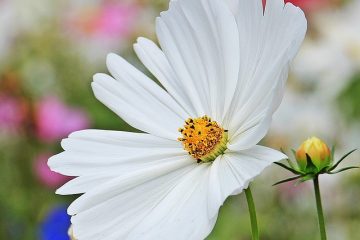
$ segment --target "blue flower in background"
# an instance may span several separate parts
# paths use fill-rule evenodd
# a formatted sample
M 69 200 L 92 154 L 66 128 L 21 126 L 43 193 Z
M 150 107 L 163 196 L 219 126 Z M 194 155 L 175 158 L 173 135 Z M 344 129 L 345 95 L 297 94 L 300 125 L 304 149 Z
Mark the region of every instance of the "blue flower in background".
M 47 214 L 47 215 L 40 227 L 40 239 L 43 240 L 70 240 L 70 239 L 67 233 L 69 228 L 71 224 L 70 220 L 70 216 L 67 213 L 67 207 L 65 206 L 58 206 L 54 208 Z

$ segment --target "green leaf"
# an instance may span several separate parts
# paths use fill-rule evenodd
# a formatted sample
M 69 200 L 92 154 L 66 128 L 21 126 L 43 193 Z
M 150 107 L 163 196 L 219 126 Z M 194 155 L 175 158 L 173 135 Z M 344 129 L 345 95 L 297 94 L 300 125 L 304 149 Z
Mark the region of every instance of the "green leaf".
M 277 162 L 275 162 L 273 163 L 295 174 L 299 175 L 303 174 L 301 172 L 297 171 L 297 170 L 285 165 L 285 164 Z
M 356 167 L 354 166 L 352 167 L 347 167 L 334 172 L 328 172 L 328 174 L 335 174 L 345 171 L 353 169 L 360 169 L 360 167 Z
M 272 185 L 273 186 L 274 186 L 284 183 L 288 182 L 293 181 L 302 177 L 303 176 L 297 176 L 295 177 L 289 178 L 278 182 Z
M 355 149 L 351 151 L 344 155 L 336 164 L 331 167 L 328 171 L 331 171 L 335 169 L 336 167 L 337 169 L 337 167 L 344 159 L 357 150 L 358 149 Z

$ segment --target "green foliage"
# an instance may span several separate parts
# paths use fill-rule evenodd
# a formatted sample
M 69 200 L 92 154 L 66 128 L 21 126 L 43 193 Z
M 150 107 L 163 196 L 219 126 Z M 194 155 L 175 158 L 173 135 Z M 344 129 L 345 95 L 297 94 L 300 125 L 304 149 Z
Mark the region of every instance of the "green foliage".
M 341 112 L 343 113 L 347 120 L 351 122 L 358 123 L 360 119 L 360 96 L 359 98 L 360 90 L 360 73 L 356 73 L 351 79 L 348 85 L 341 93 L 338 98 L 338 105 Z

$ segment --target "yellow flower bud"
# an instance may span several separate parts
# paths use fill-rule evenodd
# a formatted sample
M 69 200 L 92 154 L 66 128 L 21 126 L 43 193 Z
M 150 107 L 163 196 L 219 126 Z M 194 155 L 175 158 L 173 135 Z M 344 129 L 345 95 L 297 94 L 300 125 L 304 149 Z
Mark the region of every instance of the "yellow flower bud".
M 302 144 L 296 152 L 296 159 L 299 166 L 301 170 L 306 172 L 309 171 L 313 170 L 318 172 L 320 171 L 331 164 L 331 152 L 329 148 L 323 141 L 316 137 L 313 137 L 308 139 L 304 142 Z M 309 169 L 310 166 L 308 166 L 307 155 L 308 155 L 310 159 L 313 164 L 317 169 Z

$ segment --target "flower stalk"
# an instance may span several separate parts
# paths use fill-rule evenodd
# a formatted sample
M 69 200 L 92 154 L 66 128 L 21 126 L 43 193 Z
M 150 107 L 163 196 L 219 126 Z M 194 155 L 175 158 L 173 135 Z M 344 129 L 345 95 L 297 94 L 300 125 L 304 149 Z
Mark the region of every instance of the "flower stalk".
M 325 223 L 322 205 L 321 198 L 321 196 L 319 184 L 319 179 L 318 175 L 313 179 L 315 195 L 317 210 L 318 217 L 319 227 L 320 232 L 321 240 L 325 240 L 327 239 L 326 232 Z
M 252 240 L 259 240 L 259 233 L 257 221 L 256 211 L 254 202 L 251 191 L 250 186 L 246 189 L 245 188 L 245 193 L 247 201 L 249 212 L 251 224 L 252 234 Z

